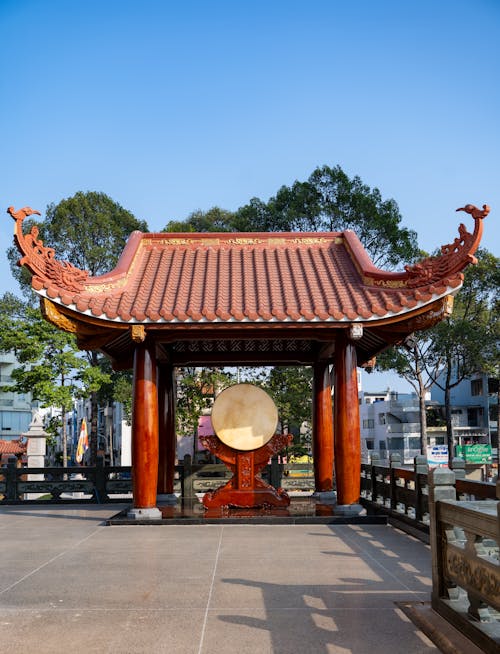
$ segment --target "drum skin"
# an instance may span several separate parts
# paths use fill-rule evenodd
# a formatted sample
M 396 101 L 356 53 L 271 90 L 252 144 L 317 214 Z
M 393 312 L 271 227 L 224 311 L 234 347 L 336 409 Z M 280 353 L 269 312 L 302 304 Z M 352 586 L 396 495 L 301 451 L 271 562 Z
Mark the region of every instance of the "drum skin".
M 229 387 L 217 396 L 212 409 L 211 418 L 214 431 L 223 443 L 237 450 L 244 451 L 256 450 L 266 444 L 276 432 L 278 421 L 278 412 L 276 406 L 270 396 L 262 388 L 249 384 L 243 383 Z

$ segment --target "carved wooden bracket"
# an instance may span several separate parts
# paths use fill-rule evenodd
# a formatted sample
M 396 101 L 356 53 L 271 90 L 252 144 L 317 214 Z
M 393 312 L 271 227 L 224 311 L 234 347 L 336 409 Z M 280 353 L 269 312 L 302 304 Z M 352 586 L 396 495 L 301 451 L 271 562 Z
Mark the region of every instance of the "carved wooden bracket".
M 136 325 L 132 325 L 130 329 L 131 335 L 132 340 L 136 343 L 141 343 L 145 341 L 146 335 L 145 326 L 141 324 Z

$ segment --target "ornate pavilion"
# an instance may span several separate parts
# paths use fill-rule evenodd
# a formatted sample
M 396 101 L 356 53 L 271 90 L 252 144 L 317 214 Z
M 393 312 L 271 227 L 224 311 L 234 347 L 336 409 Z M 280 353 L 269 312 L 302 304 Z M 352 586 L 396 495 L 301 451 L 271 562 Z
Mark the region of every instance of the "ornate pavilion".
M 429 328 L 452 313 L 453 297 L 463 284 L 463 269 L 472 262 L 482 237 L 482 220 L 490 210 L 467 205 L 462 209 L 474 218 L 473 234 L 461 223 L 457 239 L 441 248 L 441 254 L 405 267 L 403 272 L 382 271 L 374 266 L 353 231 L 333 233 L 132 233 L 114 271 L 93 278 L 68 262 L 57 260 L 55 251 L 41 242 L 36 226 L 27 235 L 21 230 L 24 218 L 35 212 L 29 208 L 7 210 L 15 220 L 15 241 L 22 255 L 19 264 L 27 267 L 32 274 L 32 287 L 40 297 L 44 317 L 61 329 L 75 334 L 81 349 L 102 351 L 117 369 L 134 368 L 132 442 L 134 509 L 138 516 L 156 515 L 157 493 L 172 493 L 176 449 L 174 368 L 178 366 L 309 365 L 314 369 L 313 406 L 313 442 L 316 491 L 331 491 L 336 486 L 338 505 L 356 505 L 360 492 L 360 433 L 356 366 L 372 366 L 374 357 L 391 344 L 402 343 L 412 332 Z M 333 410 L 330 368 L 333 363 L 334 403 Z

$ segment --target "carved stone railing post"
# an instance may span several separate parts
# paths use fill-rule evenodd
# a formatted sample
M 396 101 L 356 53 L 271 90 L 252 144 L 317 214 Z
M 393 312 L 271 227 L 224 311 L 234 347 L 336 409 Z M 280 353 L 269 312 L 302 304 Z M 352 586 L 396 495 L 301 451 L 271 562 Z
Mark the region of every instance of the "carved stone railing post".
M 442 532 L 438 522 L 438 518 L 436 502 L 446 500 L 456 500 L 455 480 L 455 476 L 453 471 L 446 468 L 435 468 L 429 472 L 429 500 L 430 522 L 430 543 L 432 559 L 432 597 L 434 602 L 443 597 L 452 597 L 454 584 L 446 583 L 444 576 L 445 569 L 443 557 L 446 535 Z
M 390 507 L 392 511 L 397 511 L 397 487 L 396 480 L 397 476 L 394 469 L 401 467 L 401 455 L 396 453 L 391 453 L 389 462 L 390 464 Z
M 370 467 L 371 497 L 371 501 L 376 504 L 377 498 L 377 480 L 376 476 L 375 467 L 380 465 L 380 454 L 377 452 L 373 452 L 370 457 Z
M 419 522 L 423 522 L 424 510 L 424 500 L 420 475 L 428 475 L 428 468 L 427 457 L 424 455 L 417 455 L 414 459 L 415 487 L 415 519 Z
M 465 460 L 459 457 L 454 457 L 451 462 L 451 468 L 455 475 L 455 479 L 466 479 Z M 470 496 L 462 494 L 461 497 L 457 495 L 456 499 L 467 500 L 471 499 Z
M 465 462 L 463 458 L 457 457 L 453 457 L 451 465 L 452 469 L 455 474 L 455 479 L 465 479 L 466 477 Z

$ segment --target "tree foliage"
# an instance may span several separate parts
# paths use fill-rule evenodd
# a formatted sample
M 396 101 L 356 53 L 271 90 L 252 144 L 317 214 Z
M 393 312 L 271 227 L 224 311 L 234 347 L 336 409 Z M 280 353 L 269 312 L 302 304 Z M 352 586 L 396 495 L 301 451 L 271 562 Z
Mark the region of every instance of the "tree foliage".
M 59 259 L 66 260 L 81 269 L 88 270 L 91 276 L 102 274 L 112 269 L 115 265 L 129 236 L 134 230 L 147 231 L 147 223 L 137 219 L 127 210 L 104 193 L 96 192 L 78 192 L 73 196 L 63 200 L 56 204 L 52 203 L 47 206 L 45 220 L 40 227 L 40 232 L 44 242 L 54 248 Z
M 115 267 L 131 232 L 136 230 L 147 231 L 147 223 L 134 217 L 131 213 L 104 193 L 90 191 L 88 192 L 77 192 L 74 196 L 64 199 L 57 204 L 52 203 L 47 206 L 45 220 L 41 221 L 29 220 L 25 221 L 24 230 L 30 229 L 34 223 L 38 226 L 41 238 L 47 246 L 54 248 L 57 259 L 67 260 L 80 269 L 88 271 L 92 277 L 109 271 Z M 91 396 L 90 446 L 91 452 L 91 463 L 95 461 L 97 450 L 97 422 L 98 400 L 96 391 L 92 390 Z M 87 374 L 99 378 L 110 375 L 106 360 L 95 351 L 86 354 L 91 367 Z M 8 254 L 14 274 L 26 292 L 29 287 L 29 278 L 23 270 L 16 273 L 15 267 L 18 257 L 18 252 L 12 247 Z M 105 388 L 101 388 L 101 399 L 110 400 L 114 398 L 113 386 L 105 385 L 109 392 L 106 398 L 103 398 Z M 119 385 L 120 397 L 126 392 L 126 383 L 122 380 Z
M 58 329 L 44 320 L 41 311 L 7 293 L 0 300 L 0 351 L 14 353 L 19 364 L 12 372 L 13 384 L 1 389 L 22 393 L 29 393 L 45 407 L 55 406 L 60 408 L 62 417 L 63 465 L 67 464 L 66 441 L 66 427 L 64 416 L 72 407 L 74 399 L 96 392 L 109 377 L 98 368 L 93 367 L 78 349 L 73 335 Z
M 259 368 L 243 367 L 238 368 L 238 378 L 242 381 L 258 385 L 270 395 L 277 407 L 279 423 L 278 428 L 284 433 L 292 433 L 294 437 L 293 444 L 288 448 L 288 452 L 299 456 L 310 453 L 310 428 L 312 421 L 312 391 L 313 375 L 311 366 L 276 366 Z M 309 429 L 303 430 L 303 425 L 307 425 Z
M 299 456 L 310 453 L 310 429 L 305 434 L 301 430 L 303 424 L 312 425 L 312 368 L 307 366 L 278 366 L 270 369 L 269 374 L 263 385 L 264 389 L 268 391 L 275 402 L 277 407 L 282 431 L 291 433 L 295 431 L 293 444 L 288 448 L 289 452 Z
M 58 259 L 68 261 L 80 269 L 88 271 L 92 277 L 109 271 L 115 266 L 129 236 L 134 230 L 147 231 L 147 222 L 137 219 L 127 210 L 104 193 L 90 191 L 88 192 L 77 192 L 74 196 L 61 200 L 58 204 L 52 203 L 47 206 L 45 220 L 39 221 L 32 219 L 26 220 L 24 226 L 25 231 L 35 224 L 39 227 L 40 237 L 46 245 L 54 248 Z M 29 280 L 16 266 L 19 256 L 16 248 L 12 247 L 7 251 L 13 274 L 24 288 Z
M 431 344 L 427 372 L 445 393 L 445 410 L 449 456 L 451 462 L 454 446 L 451 413 L 451 390 L 465 379 L 476 373 L 498 374 L 499 348 L 500 339 L 497 292 L 500 285 L 500 272 L 499 259 L 485 250 L 477 252 L 478 264 L 467 268 L 464 277 L 464 285 L 455 300 L 454 310 L 450 318 L 438 324 L 430 332 Z M 438 361 L 442 362 L 440 376 L 432 376 Z
M 500 283 L 499 259 L 484 249 L 477 252 L 478 263 L 466 269 L 462 288 L 455 298 L 453 314 L 428 331 L 413 335 L 412 344 L 392 349 L 377 358 L 378 369 L 395 371 L 413 385 L 422 402 L 426 390 L 435 384 L 444 391 L 448 443 L 450 460 L 453 455 L 453 439 L 451 417 L 450 390 L 475 373 L 484 373 L 498 377 L 500 332 L 499 323 L 499 302 L 497 294 Z
M 215 207 L 206 212 L 196 211 L 184 221 L 171 222 L 166 225 L 166 231 L 192 231 L 196 232 L 227 231 L 276 232 L 281 231 L 343 231 L 349 229 L 355 231 L 375 264 L 380 267 L 393 268 L 401 264 L 413 261 L 419 254 L 415 232 L 401 226 L 401 216 L 395 200 L 383 200 L 378 188 L 371 189 L 356 175 L 352 179 L 338 166 L 331 168 L 325 165 L 314 170 L 305 182 L 296 181 L 290 186 L 282 186 L 275 195 L 265 202 L 258 198 L 252 198 L 248 203 L 232 213 Z
M 191 213 L 185 221 L 173 221 L 169 222 L 164 231 L 171 232 L 222 232 L 233 231 L 234 213 L 217 207 L 213 207 L 207 211 L 198 210 Z
M 200 416 L 211 407 L 214 397 L 233 381 L 233 376 L 230 372 L 215 368 L 208 368 L 184 367 L 177 370 L 177 398 L 176 411 L 177 433 L 182 436 L 193 436 L 193 457 L 196 452 L 198 424 Z

